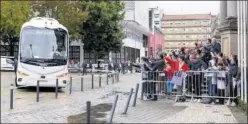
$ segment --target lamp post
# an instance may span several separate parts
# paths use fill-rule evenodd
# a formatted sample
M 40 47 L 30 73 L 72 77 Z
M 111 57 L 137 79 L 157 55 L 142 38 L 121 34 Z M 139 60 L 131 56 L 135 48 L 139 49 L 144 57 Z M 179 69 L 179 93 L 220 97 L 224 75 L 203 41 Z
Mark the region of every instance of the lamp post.
M 152 9 L 152 18 L 154 18 L 154 20 L 152 20 L 153 34 L 153 51 L 151 52 L 155 53 L 153 55 L 154 57 L 156 53 L 155 42 L 155 26 L 154 21 L 155 19 L 154 14 L 154 10 L 158 10 L 158 6 L 155 8 L 150 8 L 151 11 Z

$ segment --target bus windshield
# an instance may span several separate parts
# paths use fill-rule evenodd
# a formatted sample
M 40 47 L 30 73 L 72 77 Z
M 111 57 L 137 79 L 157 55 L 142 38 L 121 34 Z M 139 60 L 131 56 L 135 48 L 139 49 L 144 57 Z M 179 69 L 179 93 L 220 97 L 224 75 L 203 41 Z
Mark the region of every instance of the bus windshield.
M 68 36 L 66 31 L 62 29 L 53 29 L 43 28 L 27 27 L 22 30 L 21 39 L 20 46 L 21 44 L 20 51 L 20 61 L 24 63 L 39 65 L 39 63 L 45 63 L 49 64 L 46 66 L 52 65 L 56 66 L 57 65 L 66 65 L 67 63 L 67 44 Z

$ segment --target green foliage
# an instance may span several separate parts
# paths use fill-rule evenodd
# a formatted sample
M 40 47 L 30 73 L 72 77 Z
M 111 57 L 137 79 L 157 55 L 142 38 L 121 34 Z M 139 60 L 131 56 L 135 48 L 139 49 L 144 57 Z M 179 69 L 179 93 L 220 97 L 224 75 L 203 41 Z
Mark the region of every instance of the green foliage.
M 8 49 L 10 51 L 10 55 L 13 56 L 14 52 L 14 46 L 19 40 L 19 35 L 22 24 L 28 20 L 29 20 L 30 8 L 30 2 L 28 1 L 19 1 L 13 0 L 11 1 L 1 1 L 1 14 L 0 33 L 1 35 L 0 40 L 4 43 L 6 43 L 10 45 L 10 49 Z M 6 49 L 8 48 L 4 48 Z
M 87 12 L 86 12 L 82 9 L 85 8 L 87 4 L 87 2 L 83 1 L 35 1 L 32 3 L 33 15 L 34 16 L 47 17 L 54 18 L 57 20 L 69 30 L 70 36 L 71 39 L 75 39 L 80 38 L 79 29 L 80 28 L 79 26 L 81 23 L 87 16 Z
M 123 29 L 119 22 L 124 18 L 124 10 L 123 12 L 124 6 L 125 6 L 123 2 L 117 1 L 112 1 L 106 0 L 104 1 L 92 1 L 88 2 L 88 4 L 86 10 L 88 13 L 86 20 L 82 23 L 81 27 L 82 27 L 80 32 L 82 35 L 82 40 L 84 43 L 84 47 L 86 51 L 96 53 L 98 54 L 98 58 L 101 58 L 111 51 L 119 51 L 122 45 L 122 39 L 124 38 Z

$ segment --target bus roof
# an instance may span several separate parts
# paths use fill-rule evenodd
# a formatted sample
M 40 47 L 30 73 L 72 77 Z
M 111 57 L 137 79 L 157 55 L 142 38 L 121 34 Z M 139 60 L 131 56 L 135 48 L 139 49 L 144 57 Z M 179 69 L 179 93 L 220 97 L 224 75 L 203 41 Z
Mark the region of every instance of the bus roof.
M 41 28 L 49 28 L 53 29 L 60 28 L 66 30 L 68 32 L 67 28 L 62 25 L 56 20 L 52 18 L 40 17 L 36 17 L 34 18 L 33 18 L 29 21 L 23 24 L 22 28 L 30 26 Z

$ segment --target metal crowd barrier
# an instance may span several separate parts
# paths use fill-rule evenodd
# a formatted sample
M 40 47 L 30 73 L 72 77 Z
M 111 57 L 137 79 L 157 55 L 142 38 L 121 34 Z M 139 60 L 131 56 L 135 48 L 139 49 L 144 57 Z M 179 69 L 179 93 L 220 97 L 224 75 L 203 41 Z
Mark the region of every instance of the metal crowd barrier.
M 183 97 L 184 98 L 189 98 L 193 101 L 202 101 L 199 99 L 205 98 L 209 98 L 210 102 L 214 102 L 218 99 L 220 103 L 223 103 L 227 101 L 227 103 L 237 98 L 238 94 L 237 84 L 234 77 L 231 75 L 226 71 L 195 71 L 179 72 L 175 72 L 172 74 L 163 72 L 155 71 L 156 72 L 148 71 L 144 71 L 146 72 L 142 72 L 142 87 L 141 98 L 142 100 L 145 95 L 146 98 L 150 98 L 155 96 L 157 95 L 170 96 L 174 96 L 176 101 Z

